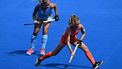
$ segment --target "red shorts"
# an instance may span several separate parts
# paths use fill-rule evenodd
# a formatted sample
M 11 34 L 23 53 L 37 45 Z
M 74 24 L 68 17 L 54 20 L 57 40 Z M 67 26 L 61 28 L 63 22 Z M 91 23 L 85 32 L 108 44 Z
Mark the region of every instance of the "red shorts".
M 76 36 L 77 35 L 70 35 L 70 43 L 73 43 L 78 40 Z M 66 44 L 67 39 L 66 38 L 66 34 L 64 34 L 61 39 L 61 43 Z

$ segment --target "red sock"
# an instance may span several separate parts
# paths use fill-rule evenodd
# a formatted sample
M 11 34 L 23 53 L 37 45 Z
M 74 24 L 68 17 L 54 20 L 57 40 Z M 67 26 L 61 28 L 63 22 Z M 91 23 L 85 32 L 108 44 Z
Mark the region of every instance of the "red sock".
M 87 57 L 93 65 L 94 63 L 95 65 L 95 61 L 90 51 L 88 50 L 89 51 L 85 51 L 85 53 Z
M 38 58 L 41 60 L 43 60 L 52 56 L 53 56 L 53 53 L 52 52 L 48 52 L 48 53 L 41 57 Z

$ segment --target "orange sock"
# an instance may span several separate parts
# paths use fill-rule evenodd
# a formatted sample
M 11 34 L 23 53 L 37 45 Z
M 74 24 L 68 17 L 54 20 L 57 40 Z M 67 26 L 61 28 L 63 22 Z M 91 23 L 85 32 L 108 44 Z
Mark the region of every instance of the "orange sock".
M 53 56 L 53 53 L 52 52 L 48 52 L 48 53 L 41 57 L 39 57 L 39 60 L 43 60 L 52 56 Z
M 95 61 L 90 51 L 88 50 L 89 51 L 85 51 L 85 53 L 87 57 L 93 65 L 94 63 L 95 65 Z

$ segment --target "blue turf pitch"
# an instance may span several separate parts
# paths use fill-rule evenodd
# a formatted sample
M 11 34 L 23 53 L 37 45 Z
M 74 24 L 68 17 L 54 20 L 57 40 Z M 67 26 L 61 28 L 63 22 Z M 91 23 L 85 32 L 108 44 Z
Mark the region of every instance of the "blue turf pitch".
M 121 6 L 122 1 L 120 0 L 51 0 L 51 1 L 56 3 L 58 7 L 60 19 L 58 22 L 52 22 L 52 23 L 49 30 L 49 35 L 48 42 L 46 48 L 46 52 L 52 51 L 56 46 L 60 40 L 61 36 L 65 30 L 67 26 L 68 19 L 72 13 L 76 13 L 80 18 L 82 23 L 84 26 L 86 30 L 86 35 L 83 41 L 84 41 L 89 48 L 93 55 L 96 60 L 102 60 L 104 61 L 103 65 L 100 66 L 100 69 L 122 69 L 122 53 L 121 55 L 122 47 L 122 4 Z M 57 56 L 53 57 L 50 58 L 43 61 L 41 66 L 37 67 L 34 66 L 35 62 L 35 60 L 39 55 L 39 50 L 41 46 L 40 41 L 41 43 L 41 36 L 42 32 L 41 30 L 39 34 L 36 43 L 35 53 L 31 56 L 24 55 L 26 51 L 29 47 L 30 37 L 31 37 L 33 30 L 33 26 L 24 26 L 25 23 L 32 23 L 32 13 L 34 8 L 37 3 L 37 1 L 33 2 L 30 0 L 0 0 L 0 30 L 1 28 L 0 35 L 0 69 L 65 69 L 65 66 L 68 62 L 70 55 L 70 54 L 68 50 L 66 46 Z M 91 69 L 91 65 L 87 58 L 82 50 L 78 49 L 75 56 L 70 65 L 68 69 Z

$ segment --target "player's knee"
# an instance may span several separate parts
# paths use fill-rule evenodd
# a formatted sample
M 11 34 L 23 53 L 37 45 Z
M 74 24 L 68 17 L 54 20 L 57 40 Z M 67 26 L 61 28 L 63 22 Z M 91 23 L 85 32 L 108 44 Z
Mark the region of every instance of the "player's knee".
M 39 30 L 38 32 L 37 30 L 33 32 L 33 35 L 37 36 L 39 32 Z
M 43 28 L 43 31 L 48 31 L 48 28 Z
M 79 46 L 79 48 L 80 48 L 85 52 L 89 51 L 88 47 L 84 46 Z
M 89 52 L 89 50 L 86 46 L 84 49 L 83 47 L 84 52 Z
M 43 35 L 49 34 L 48 33 L 48 31 L 43 31 Z
M 38 28 L 34 30 L 33 35 L 37 35 L 39 33 L 40 29 Z
M 45 26 L 44 28 L 43 26 L 43 31 L 48 31 L 49 27 L 50 26 Z
M 48 56 L 54 56 L 54 53 L 52 52 L 47 53 L 50 55 Z
M 52 56 L 56 56 L 57 54 L 58 53 L 52 52 Z

